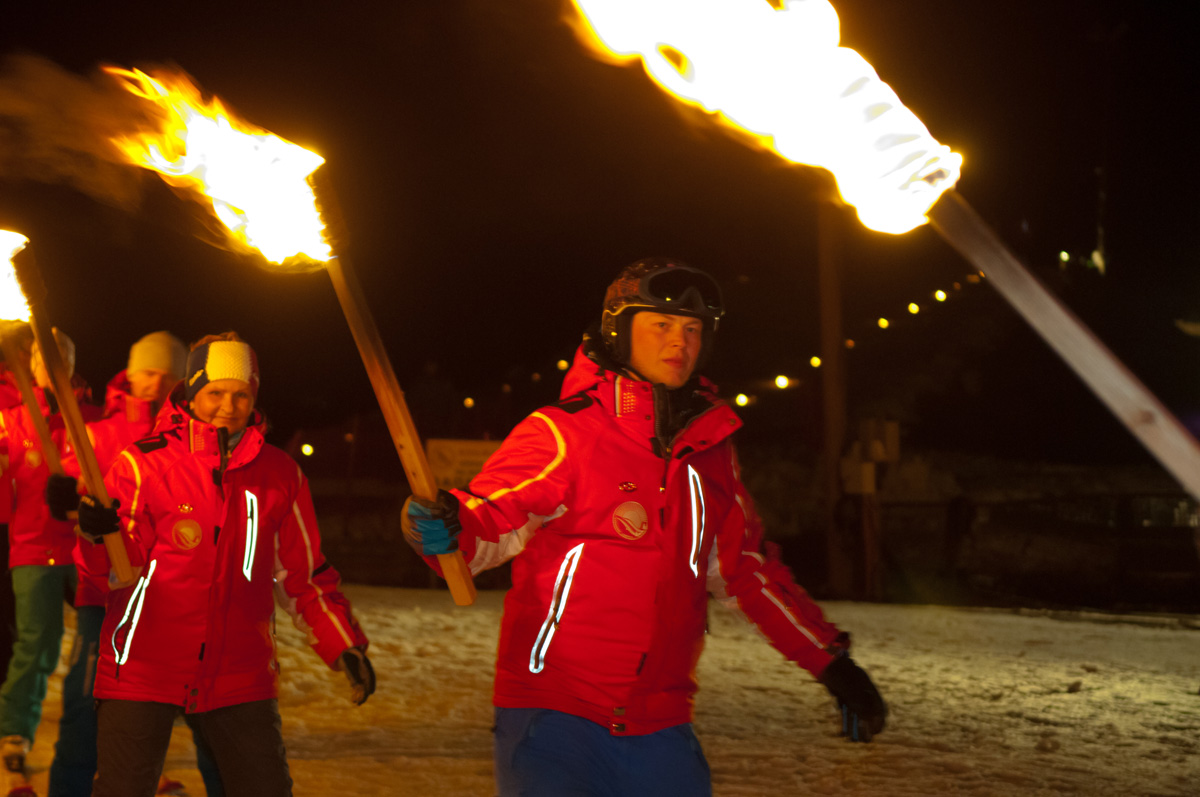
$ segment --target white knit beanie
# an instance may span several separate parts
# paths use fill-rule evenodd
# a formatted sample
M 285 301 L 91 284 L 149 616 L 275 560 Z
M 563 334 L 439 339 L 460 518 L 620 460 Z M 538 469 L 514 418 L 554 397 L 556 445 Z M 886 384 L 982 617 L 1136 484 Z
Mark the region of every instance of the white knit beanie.
M 127 367 L 127 374 L 143 370 L 165 371 L 176 381 L 183 379 L 187 356 L 187 349 L 181 341 L 166 331 L 158 331 L 145 335 L 131 347 Z

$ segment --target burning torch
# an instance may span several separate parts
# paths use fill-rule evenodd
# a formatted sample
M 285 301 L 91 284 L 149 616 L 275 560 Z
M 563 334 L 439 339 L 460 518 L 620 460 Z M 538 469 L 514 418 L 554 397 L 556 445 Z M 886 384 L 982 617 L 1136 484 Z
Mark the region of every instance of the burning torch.
M 436 500 L 437 487 L 395 374 L 361 287 L 345 253 L 346 238 L 336 199 L 320 155 L 236 119 L 217 98 L 205 99 L 187 77 L 108 67 L 104 68 L 130 91 L 148 102 L 152 113 L 162 120 L 159 129 L 113 141 L 128 161 L 157 172 L 169 184 L 210 201 L 214 212 L 240 246 L 260 252 L 276 269 L 309 272 L 323 267 L 329 275 L 368 374 L 414 496 Z M 472 577 L 460 551 L 437 557 L 453 598 L 457 605 L 471 605 L 476 595 Z
M 28 322 L 31 326 L 53 385 L 68 436 L 75 449 L 83 480 L 90 494 L 106 508 L 111 504 L 70 380 L 51 327 L 42 306 L 45 295 L 45 288 L 24 235 L 0 230 L 0 252 L 8 252 L 8 265 L 0 274 L 0 317 L 6 322 Z M 40 443 L 44 459 L 51 473 L 61 475 L 63 471 L 60 457 L 32 389 L 30 374 L 9 329 L 5 329 L 0 338 L 6 360 L 16 382 Z M 133 582 L 133 574 L 123 542 L 118 535 L 105 535 L 104 542 L 114 576 L 113 586 L 124 586 Z
M 837 12 L 824 0 L 575 0 L 579 37 L 600 56 L 621 64 L 639 60 L 651 78 L 675 98 L 705 110 L 725 125 L 789 161 L 827 168 L 835 176 L 842 199 L 856 207 L 860 220 L 871 229 L 899 235 L 931 220 L 936 231 L 979 270 L 1175 478 L 1194 496 L 1200 499 L 1200 447 L 1178 420 L 1122 362 L 1011 253 L 954 188 L 963 159 L 936 140 L 858 53 L 840 46 Z

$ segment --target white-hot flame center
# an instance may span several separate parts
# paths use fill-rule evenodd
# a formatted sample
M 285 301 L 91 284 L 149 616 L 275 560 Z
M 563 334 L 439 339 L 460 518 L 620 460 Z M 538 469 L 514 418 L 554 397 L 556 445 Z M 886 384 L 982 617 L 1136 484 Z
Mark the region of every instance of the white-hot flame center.
M 306 178 L 324 162 L 318 154 L 233 118 L 217 98 L 205 102 L 198 88 L 180 76 L 149 75 L 140 71 L 107 67 L 106 71 L 122 80 L 126 89 L 159 107 L 164 121 L 161 130 L 133 135 L 114 142 L 133 163 L 157 171 L 171 184 L 192 189 L 210 198 L 216 215 L 238 240 L 259 251 L 271 262 L 278 263 L 297 257 L 323 262 L 332 258 L 312 191 Z
M 0 255 L 4 258 L 3 265 L 0 269 L 0 320 L 29 322 L 31 316 L 29 306 L 17 280 L 11 259 L 27 245 L 29 239 L 18 233 L 0 229 Z
M 842 198 L 855 206 L 864 225 L 883 232 L 903 233 L 925 222 L 929 207 L 959 179 L 962 157 L 937 142 L 860 55 L 838 45 L 840 35 L 836 12 L 826 0 L 791 0 L 778 10 L 765 0 L 573 0 L 598 41 L 591 42 L 615 55 L 641 58 L 648 73 L 666 90 L 721 116 L 733 126 L 754 134 L 785 159 L 826 168 L 835 175 Z

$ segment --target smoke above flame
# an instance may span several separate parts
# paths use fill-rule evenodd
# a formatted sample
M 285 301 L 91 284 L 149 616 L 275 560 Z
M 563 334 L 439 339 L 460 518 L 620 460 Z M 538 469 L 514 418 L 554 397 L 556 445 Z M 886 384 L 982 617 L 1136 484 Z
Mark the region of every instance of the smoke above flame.
M 206 242 L 238 252 L 258 251 L 277 268 L 294 271 L 318 270 L 331 255 L 306 177 L 324 161 L 320 156 L 237 119 L 217 98 L 206 97 L 184 71 L 166 66 L 141 71 L 106 66 L 83 78 L 37 56 L 13 56 L 0 63 L 0 179 L 65 184 L 105 204 L 136 211 L 145 192 L 147 169 L 153 170 L 181 196 L 209 206 L 202 218 Z
M 855 206 L 863 223 L 874 230 L 901 234 L 927 221 L 925 214 L 943 192 L 955 185 L 963 158 L 936 140 L 859 53 L 841 46 L 837 12 L 823 0 L 572 0 L 580 15 L 572 21 L 582 41 L 603 60 L 640 63 L 661 88 L 684 102 L 704 109 L 730 128 L 747 134 L 789 161 L 823 167 L 834 173 L 842 199 Z
M 99 72 L 87 78 L 76 75 L 43 58 L 32 56 L 11 56 L 0 62 L 0 179 L 67 185 L 103 203 L 127 209 L 136 208 L 144 192 L 145 178 L 138 170 L 130 169 L 118 150 L 110 142 L 113 137 L 150 125 L 153 118 L 132 97 Z

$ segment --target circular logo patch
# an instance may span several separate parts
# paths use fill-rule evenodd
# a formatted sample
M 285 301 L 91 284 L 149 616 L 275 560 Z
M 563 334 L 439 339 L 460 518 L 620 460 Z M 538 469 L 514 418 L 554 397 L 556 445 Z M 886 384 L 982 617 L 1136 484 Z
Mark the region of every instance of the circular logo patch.
M 195 520 L 186 519 L 176 522 L 172 530 L 172 542 L 179 550 L 189 550 L 194 548 L 201 542 L 202 534 L 200 525 Z
M 629 540 L 636 540 L 645 535 L 648 530 L 648 519 L 646 511 L 640 503 L 633 501 L 629 501 L 618 506 L 613 514 L 613 526 L 619 536 Z

